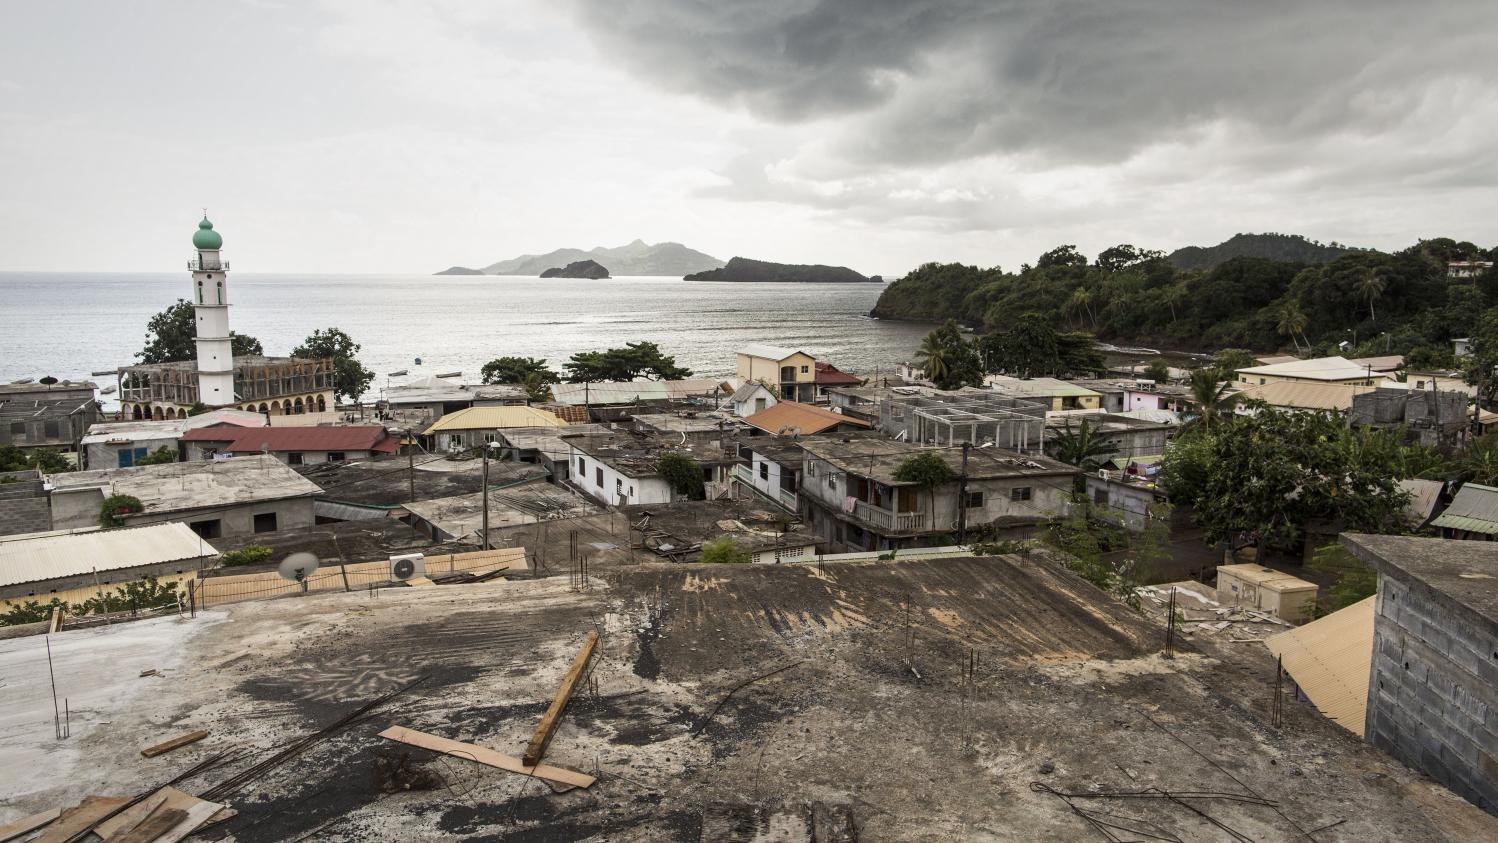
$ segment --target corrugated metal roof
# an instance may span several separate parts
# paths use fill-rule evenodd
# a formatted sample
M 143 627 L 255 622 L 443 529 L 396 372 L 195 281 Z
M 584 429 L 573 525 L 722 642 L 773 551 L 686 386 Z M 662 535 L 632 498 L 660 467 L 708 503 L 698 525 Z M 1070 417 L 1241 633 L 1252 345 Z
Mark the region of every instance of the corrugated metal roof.
M 1358 735 L 1363 736 L 1373 647 L 1375 597 L 1369 597 L 1355 604 L 1297 628 L 1266 638 L 1265 644 L 1271 652 L 1283 658 L 1283 666 L 1322 713 L 1335 722 Z
M 1054 378 L 1046 377 L 1023 379 L 1004 376 L 989 376 L 985 382 L 996 391 L 1020 396 L 1043 397 L 1076 397 L 1101 396 L 1098 392 L 1076 384 Z
M 567 427 L 567 422 L 554 413 L 528 406 L 513 405 L 509 406 L 492 406 L 468 408 L 444 415 L 425 430 L 425 434 L 457 430 L 495 430 L 503 428 L 542 427 Z
M 1467 483 L 1462 486 L 1445 512 L 1430 523 L 1436 526 L 1486 534 L 1498 534 L 1498 488 L 1472 483 Z
M 385 428 L 379 425 L 270 428 L 212 427 L 187 431 L 180 439 L 184 442 L 221 443 L 221 451 L 244 453 L 263 451 L 277 452 L 298 451 L 362 451 L 369 450 L 394 452 L 400 446 L 397 438 L 388 436 Z
M 1259 399 L 1272 406 L 1299 409 L 1347 411 L 1351 409 L 1354 395 L 1375 392 L 1376 386 L 1332 382 L 1276 381 L 1266 384 L 1249 386 L 1236 393 L 1246 399 Z
M 1444 481 L 1413 479 L 1405 479 L 1396 481 L 1401 489 L 1411 494 L 1410 502 L 1404 508 L 1413 528 L 1423 526 L 1430 518 L 1445 486 Z
M 1240 564 L 1222 565 L 1217 568 L 1219 576 L 1226 573 L 1241 580 L 1275 592 L 1313 590 L 1317 588 L 1315 584 L 1286 573 L 1254 563 L 1238 563 Z
M 1323 381 L 1343 381 L 1369 377 L 1369 369 L 1339 356 L 1299 360 L 1268 365 L 1251 367 L 1235 370 L 1240 374 L 1302 378 Z M 1376 371 L 1373 377 L 1379 377 Z
M 816 406 L 790 401 L 782 401 L 764 410 L 745 417 L 744 422 L 762 430 L 772 433 L 791 428 L 798 429 L 802 435 L 816 434 L 843 424 L 863 428 L 869 427 L 868 423 L 856 418 L 835 413 Z
M 0 543 L 0 587 L 85 575 L 95 570 L 109 571 L 217 555 L 218 551 L 183 523 L 174 522 L 140 527 L 44 536 Z
M 770 359 L 778 362 L 797 354 L 803 354 L 813 357 L 810 353 L 801 350 L 764 344 L 748 344 L 737 349 L 735 353 L 761 358 Z

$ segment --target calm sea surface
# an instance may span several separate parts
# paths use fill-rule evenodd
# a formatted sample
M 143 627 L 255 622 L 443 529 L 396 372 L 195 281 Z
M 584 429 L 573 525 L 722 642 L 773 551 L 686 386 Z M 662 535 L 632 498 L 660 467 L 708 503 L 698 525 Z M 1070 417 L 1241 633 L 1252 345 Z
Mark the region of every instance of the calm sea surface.
M 656 342 L 680 363 L 703 375 L 732 375 L 735 347 L 753 342 L 803 348 L 865 377 L 910 357 L 930 326 L 866 319 L 883 284 L 727 284 L 652 277 L 588 280 L 518 277 L 298 275 L 230 275 L 231 328 L 260 338 L 268 354 L 285 355 L 315 328 L 339 326 L 362 345 L 361 360 L 379 374 L 371 391 L 385 387 L 385 373 L 405 369 L 414 377 L 459 371 L 475 382 L 482 363 L 502 355 L 542 357 L 559 367 L 571 354 L 644 340 Z M 0 381 L 47 375 L 75 379 L 130 363 L 143 345 L 148 318 L 190 292 L 190 276 L 185 273 L 0 273 Z

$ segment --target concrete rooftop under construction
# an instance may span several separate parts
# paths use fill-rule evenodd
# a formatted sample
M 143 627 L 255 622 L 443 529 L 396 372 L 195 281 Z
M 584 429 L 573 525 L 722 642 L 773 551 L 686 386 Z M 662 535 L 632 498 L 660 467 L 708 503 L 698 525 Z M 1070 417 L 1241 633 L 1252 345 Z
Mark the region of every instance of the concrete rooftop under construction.
M 471 839 L 516 841 L 813 840 L 806 802 L 852 814 L 862 841 L 1075 841 L 1143 838 L 1096 823 L 1146 830 L 1156 839 L 1229 840 L 1225 827 L 1254 841 L 1448 841 L 1498 838 L 1498 819 L 1484 814 L 1287 697 L 1283 726 L 1271 727 L 1272 662 L 1262 648 L 1231 644 L 1164 657 L 1161 628 L 1038 555 L 829 565 L 611 565 L 581 587 L 566 576 L 478 584 L 325 594 L 238 604 L 180 620 L 176 617 L 59 633 L 51 638 L 59 694 L 71 700 L 72 738 L 55 741 L 43 638 L 0 641 L 0 822 L 97 794 L 133 795 L 235 744 L 254 755 L 181 784 L 196 794 L 389 690 L 424 677 L 423 682 L 354 726 L 224 797 L 240 814 L 205 833 L 209 839 L 342 841 Z M 587 632 L 602 635 L 590 678 L 570 704 L 545 761 L 598 775 L 593 787 L 554 793 L 545 782 L 385 741 L 376 733 L 397 724 L 518 756 Z M 437 789 L 381 795 L 371 773 L 377 753 L 404 753 L 444 778 Z M 139 749 L 193 729 L 210 729 L 210 738 L 158 758 L 142 759 Z M 782 836 L 755 836 L 776 822 Z

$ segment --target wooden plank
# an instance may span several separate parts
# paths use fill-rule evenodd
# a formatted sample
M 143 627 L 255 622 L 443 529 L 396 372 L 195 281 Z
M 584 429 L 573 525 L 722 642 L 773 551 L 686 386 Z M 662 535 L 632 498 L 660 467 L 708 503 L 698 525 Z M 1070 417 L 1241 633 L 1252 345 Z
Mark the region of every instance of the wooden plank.
M 177 737 L 159 744 L 141 750 L 142 755 L 149 758 L 158 756 L 203 739 L 211 733 L 207 730 L 198 730 Z
M 63 621 L 63 617 L 60 607 L 54 606 L 52 610 L 50 620 L 49 633 L 56 633 L 62 631 Z
M 211 820 L 224 806 L 221 804 L 198 799 L 196 804 L 185 810 L 183 819 L 164 833 L 149 839 L 149 843 L 176 843 L 186 837 Z M 170 809 L 177 811 L 181 809 Z
M 599 637 L 597 631 L 592 631 L 588 636 L 566 675 L 553 700 L 537 727 L 522 757 L 522 762 L 527 766 L 533 767 L 539 764 L 559 723 L 564 710 L 591 657 Z
M 407 585 L 413 587 L 430 587 L 435 585 L 432 580 L 426 577 L 412 577 L 404 581 Z
M 162 791 L 158 791 L 120 813 L 101 822 L 94 828 L 93 832 L 107 842 L 123 836 L 132 830 L 166 802 L 168 794 Z
M 398 726 L 393 726 L 379 733 L 380 737 L 434 751 L 457 758 L 463 758 L 513 773 L 532 776 L 561 784 L 584 788 L 590 787 L 595 781 L 594 777 L 578 772 L 548 765 L 528 766 L 519 759 L 481 746 L 456 741 Z
M 61 814 L 63 809 L 55 808 L 15 820 L 0 827 L 0 843 L 6 843 L 48 824 L 57 819 Z
M 37 838 L 36 843 L 61 843 L 91 829 L 107 815 L 131 800 L 127 797 L 88 796 L 77 805 L 65 810 L 58 819 L 48 826 L 41 836 Z
M 118 839 L 115 843 L 152 843 L 187 819 L 188 815 L 186 811 L 173 808 L 162 808 L 152 813 L 133 829 Z

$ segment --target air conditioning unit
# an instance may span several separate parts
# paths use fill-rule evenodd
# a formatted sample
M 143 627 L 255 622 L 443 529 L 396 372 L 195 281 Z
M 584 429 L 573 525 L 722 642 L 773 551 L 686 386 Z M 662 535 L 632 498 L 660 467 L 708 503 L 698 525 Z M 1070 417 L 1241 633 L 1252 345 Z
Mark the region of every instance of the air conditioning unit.
M 424 563 L 424 554 L 417 553 L 413 554 L 394 555 L 390 557 L 390 578 L 395 581 L 405 581 L 417 577 L 425 576 Z

